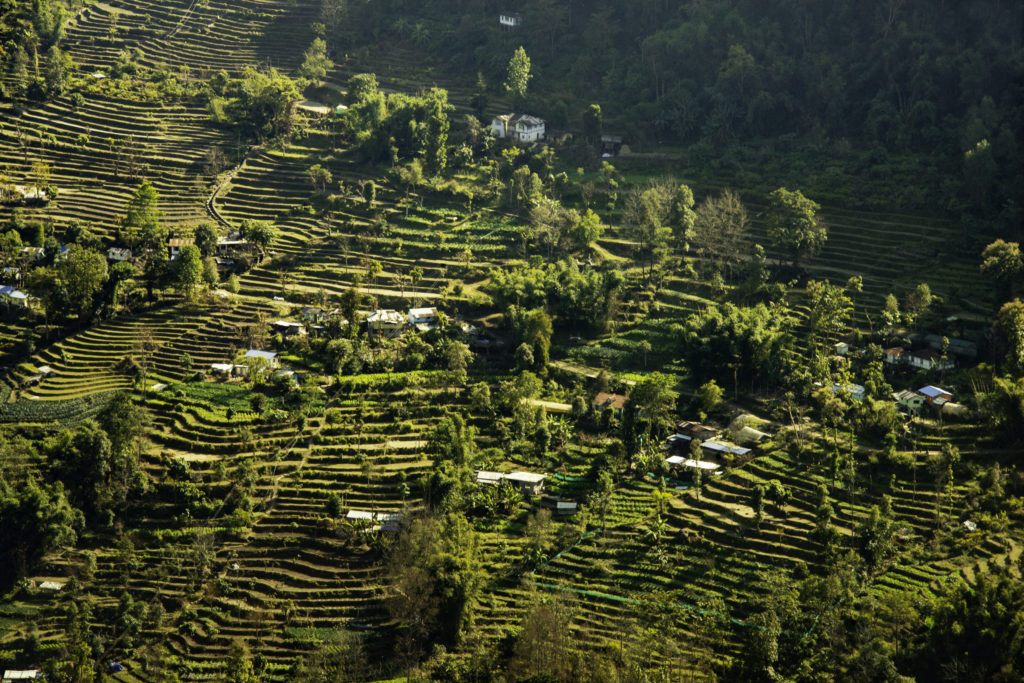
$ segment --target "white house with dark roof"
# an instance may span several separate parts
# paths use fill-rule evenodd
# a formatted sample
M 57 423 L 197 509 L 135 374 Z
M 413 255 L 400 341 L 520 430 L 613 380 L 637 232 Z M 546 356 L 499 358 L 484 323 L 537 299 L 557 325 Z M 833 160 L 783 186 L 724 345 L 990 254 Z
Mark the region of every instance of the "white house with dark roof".
M 545 139 L 546 125 L 544 120 L 528 115 L 511 113 L 495 117 L 492 121 L 492 134 L 501 139 L 508 138 L 519 144 L 531 144 Z

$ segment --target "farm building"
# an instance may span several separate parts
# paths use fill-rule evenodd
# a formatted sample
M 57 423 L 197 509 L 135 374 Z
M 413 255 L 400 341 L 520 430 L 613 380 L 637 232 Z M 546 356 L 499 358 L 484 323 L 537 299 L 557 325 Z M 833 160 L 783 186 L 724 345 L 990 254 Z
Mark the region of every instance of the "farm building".
M 942 399 L 943 404 L 944 403 L 952 399 L 952 393 L 946 390 L 932 385 L 928 385 L 919 389 L 917 393 L 925 397 L 925 399 L 929 405 L 933 405 L 937 400 Z
M 501 12 L 499 15 L 499 26 L 505 31 L 514 31 L 518 29 L 522 26 L 522 15 L 517 12 Z
M 626 395 L 604 392 L 599 392 L 592 401 L 592 407 L 597 412 L 612 411 L 613 415 L 620 416 L 628 399 Z
M 610 157 L 618 155 L 623 145 L 623 137 L 620 135 L 602 135 L 600 141 L 602 157 Z
M 720 457 L 724 454 L 728 454 L 734 456 L 743 456 L 750 453 L 752 449 L 737 446 L 718 441 L 709 441 L 702 442 L 702 449 L 716 457 Z
M 712 439 L 718 435 L 719 429 L 693 421 L 684 420 L 677 423 L 676 428 L 677 433 L 691 438 L 695 438 L 703 441 L 705 440 Z
M 529 144 L 543 140 L 545 136 L 545 129 L 546 125 L 544 120 L 529 115 L 519 114 L 506 114 L 493 118 L 492 123 L 492 133 L 498 138 L 504 139 L 508 138 L 519 144 Z
M 28 295 L 20 290 L 13 287 L 5 285 L 0 287 L 0 298 L 7 304 L 12 306 L 25 307 L 28 303 Z
M 927 370 L 942 370 L 954 368 L 954 362 L 942 356 L 939 352 L 932 349 L 925 349 L 909 352 L 900 347 L 894 347 L 883 351 L 884 360 L 887 364 L 894 365 L 906 364 L 912 367 Z
M 280 333 L 286 337 L 296 335 L 306 335 L 306 328 L 301 323 L 281 320 L 273 322 L 273 327 L 275 331 Z
M 407 318 L 397 311 L 390 309 L 378 309 L 371 314 L 366 320 L 368 332 L 372 335 L 378 335 L 386 337 L 394 337 L 399 335 L 406 323 Z
M 217 255 L 221 257 L 231 257 L 241 255 L 250 254 L 254 251 L 253 244 L 247 240 L 241 239 L 222 239 L 217 242 L 216 251 Z
M 530 495 L 537 495 L 543 490 L 544 482 L 547 475 L 519 471 L 505 475 L 505 479 L 524 492 Z
M 41 669 L 30 669 L 26 670 L 4 670 L 1 681 L 5 682 L 10 681 L 43 678 L 44 676 Z
M 253 349 L 249 349 L 245 355 L 245 360 L 261 358 L 265 359 L 271 367 L 276 368 L 279 363 L 277 357 L 278 353 L 274 352 Z
M 413 308 L 408 310 L 407 317 L 407 321 L 409 325 L 413 326 L 420 331 L 426 331 L 434 329 L 438 323 L 438 310 L 434 307 L 427 307 L 425 308 Z
M 717 463 L 678 456 L 672 456 L 666 459 L 666 463 L 672 468 L 682 473 L 691 474 L 697 470 L 714 475 L 720 475 L 722 472 L 721 466 Z
M 892 397 L 898 407 L 911 414 L 915 414 L 919 412 L 921 408 L 925 405 L 925 401 L 924 397 L 917 393 L 909 390 L 902 390 L 898 392 L 893 392 Z
M 575 501 L 567 500 L 555 495 L 545 494 L 540 498 L 540 506 L 551 509 L 556 515 L 567 515 L 576 514 L 579 504 Z
M 768 437 L 768 434 L 749 426 L 744 426 L 735 431 L 734 438 L 740 443 L 759 443 L 763 440 Z
M 529 495 L 537 495 L 542 491 L 546 475 L 519 471 L 506 474 L 488 471 L 478 471 L 476 475 L 476 483 L 483 485 L 498 485 L 503 481 L 507 481 Z
M 131 260 L 132 256 L 132 251 L 128 248 L 109 247 L 107 251 L 107 257 L 109 261 L 118 262 L 125 262 Z
M 43 581 L 39 583 L 39 589 L 52 592 L 60 592 L 64 587 L 66 583 L 62 582 L 47 580 L 49 581 Z
M 488 485 L 497 485 L 504 480 L 504 475 L 501 473 L 489 471 L 478 471 L 476 474 L 476 480 L 477 484 Z
M 168 256 L 170 260 L 176 260 L 181 253 L 181 249 L 187 246 L 194 245 L 195 241 L 194 238 L 172 238 L 168 240 Z

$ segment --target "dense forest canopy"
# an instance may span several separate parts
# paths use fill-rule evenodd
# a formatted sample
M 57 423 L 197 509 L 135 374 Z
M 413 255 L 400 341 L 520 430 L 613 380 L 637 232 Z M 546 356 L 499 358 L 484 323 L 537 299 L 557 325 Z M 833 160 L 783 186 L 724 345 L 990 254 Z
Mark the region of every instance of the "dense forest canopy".
M 416 2 L 381 0 L 348 4 L 348 20 L 339 28 L 347 49 L 393 39 L 418 46 L 470 84 L 479 71 L 496 92 L 514 47 L 524 46 L 532 61 L 534 95 L 530 104 L 555 127 L 578 126 L 586 104 L 599 102 L 608 132 L 624 133 L 633 144 L 688 144 L 694 161 L 727 158 L 737 145 L 770 145 L 782 152 L 798 142 L 842 156 L 852 148 L 860 152 L 857 171 L 874 176 L 892 173 L 890 157 L 909 154 L 928 158 L 917 166 L 935 189 L 922 194 L 895 187 L 892 194 L 934 209 L 959 208 L 962 203 L 985 212 L 1007 211 L 1006 224 L 1014 223 L 1022 204 L 1021 131 L 1024 127 L 1024 11 L 1020 4 L 988 0 L 940 2 L 894 0 L 818 2 L 803 0 L 767 3 L 745 0 L 713 0 L 680 3 L 660 2 L 522 0 L 510 3 Z M 503 33 L 497 22 L 498 12 L 514 10 L 522 15 L 521 29 Z

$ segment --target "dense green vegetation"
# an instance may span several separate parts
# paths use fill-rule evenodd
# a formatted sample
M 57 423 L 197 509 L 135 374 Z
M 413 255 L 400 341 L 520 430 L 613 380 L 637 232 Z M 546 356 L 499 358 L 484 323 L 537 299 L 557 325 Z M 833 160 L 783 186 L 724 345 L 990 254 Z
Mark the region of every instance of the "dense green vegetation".
M 1020 680 L 1023 664 L 1024 265 L 1019 235 L 1021 9 L 1011 3 L 750 3 L 521 3 L 515 8 L 370 0 L 209 0 L 0 3 L 0 285 L 0 668 L 41 668 L 52 681 L 615 681 Z M 491 134 L 491 117 L 512 110 L 547 118 L 546 141 L 519 145 Z M 496 12 L 514 9 L 524 23 L 502 32 Z

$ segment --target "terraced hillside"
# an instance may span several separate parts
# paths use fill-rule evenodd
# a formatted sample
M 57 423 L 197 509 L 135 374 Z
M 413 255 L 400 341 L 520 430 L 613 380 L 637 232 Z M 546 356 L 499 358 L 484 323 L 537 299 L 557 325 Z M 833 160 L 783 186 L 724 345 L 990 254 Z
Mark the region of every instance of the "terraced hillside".
M 6 310 L 0 343 L 19 355 L 0 383 L 4 504 L 10 479 L 57 476 L 78 428 L 96 453 L 115 442 L 89 423 L 122 391 L 146 411 L 138 432 L 117 456 L 139 455 L 138 487 L 103 524 L 94 518 L 0 601 L 0 666 L 127 663 L 114 681 L 223 680 L 246 670 L 265 682 L 301 680 L 317 662 L 337 677 L 347 655 L 361 659 L 354 680 L 377 680 L 447 671 L 494 670 L 518 660 L 531 642 L 571 642 L 561 654 L 606 665 L 608 680 L 711 680 L 748 658 L 755 637 L 772 630 L 763 605 L 783 587 L 797 594 L 853 566 L 845 600 L 932 599 L 952 584 L 1002 572 L 1020 579 L 1021 543 L 1009 520 L 1020 512 L 987 500 L 986 480 L 1012 490 L 989 465 L 1016 457 L 976 415 L 950 420 L 926 407 L 918 417 L 884 413 L 875 402 L 828 404 L 832 367 L 774 393 L 738 380 L 735 359 L 718 375 L 723 389 L 698 387 L 679 350 L 679 322 L 727 303 L 740 286 L 707 277 L 703 261 L 682 249 L 652 274 L 636 258 L 640 246 L 611 183 L 592 197 L 606 224 L 603 235 L 575 250 L 541 244 L 528 209 L 511 209 L 515 154 L 482 151 L 444 179 L 402 182 L 403 159 L 369 163 L 342 117 L 299 116 L 292 136 L 243 149 L 242 135 L 212 124 L 197 85 L 217 72 L 268 63 L 294 74 L 320 12 L 314 0 L 114 0 L 87 4 L 67 30 L 66 48 L 79 66 L 76 97 L 0 104 L 0 152 L 7 173 L 23 184 L 46 163 L 60 196 L 46 206 L 0 207 L 0 222 L 43 221 L 48 238 L 79 222 L 111 244 L 130 195 L 144 178 L 160 192 L 161 224 L 179 236 L 206 220 L 228 229 L 266 220 L 277 235 L 236 281 L 163 282 L 147 297 L 142 273 L 134 273 L 135 311 L 113 307 L 91 321 L 69 315 L 63 328 L 33 311 Z M 806 267 L 809 278 L 865 277 L 848 331 L 870 335 L 884 297 L 930 281 L 950 315 L 984 320 L 986 284 L 959 228 L 950 220 L 825 206 L 830 241 Z M 399 609 L 407 577 L 393 559 L 424 517 L 460 527 L 466 558 L 448 547 L 431 569 L 447 582 L 436 589 L 467 615 L 460 646 L 429 648 L 415 614 Z M 722 424 L 752 418 L 765 432 L 746 455 L 714 461 L 724 471 L 700 477 L 668 467 L 666 438 L 682 418 Z M 395 44 L 341 58 L 320 92 L 343 89 L 350 75 L 376 70 L 385 91 L 413 92 L 436 82 L 450 88 L 457 116 L 470 110 L 471 89 L 418 62 L 416 49 Z M 577 279 L 550 289 L 525 281 L 500 311 L 492 271 L 555 262 L 557 252 L 580 278 L 607 275 L 608 321 L 563 323 L 524 301 L 557 302 L 568 318 L 592 303 Z M 359 322 L 379 308 L 439 307 L 440 322 L 390 338 Z M 774 633 L 807 650 L 823 646 L 817 635 L 841 621 L 838 607 L 816 605 Z M 806 293 L 795 283 L 769 313 L 793 320 L 795 363 L 806 366 Z M 584 211 L 584 183 L 598 176 L 555 161 L 566 180 L 537 179 L 538 190 Z M 545 498 L 477 479 L 476 471 L 546 473 Z M 623 157 L 623 190 L 662 175 L 662 164 Z M 206 160 L 214 147 L 237 155 L 237 165 L 211 171 Z M 973 405 L 974 375 L 956 374 L 957 398 Z M 107 77 L 126 52 L 143 76 Z M 618 409 L 602 406 L 596 394 L 627 392 Z M 319 191 L 310 168 L 320 165 L 332 179 Z M 750 237 L 765 242 L 766 226 L 755 217 Z M 544 607 L 563 621 L 536 626 Z M 438 603 L 418 604 L 427 622 Z M 67 582 L 52 594 L 42 581 Z

